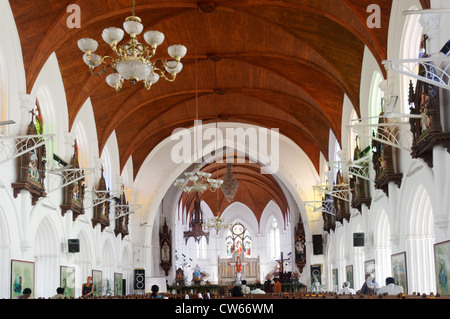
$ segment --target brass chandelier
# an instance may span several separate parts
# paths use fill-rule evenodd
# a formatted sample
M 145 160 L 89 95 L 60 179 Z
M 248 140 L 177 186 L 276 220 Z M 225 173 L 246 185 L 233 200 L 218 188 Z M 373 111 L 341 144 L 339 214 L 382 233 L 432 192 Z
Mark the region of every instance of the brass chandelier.
M 119 43 L 124 38 L 124 32 L 121 28 L 110 27 L 103 30 L 102 37 L 105 42 L 109 45 L 118 58 L 107 56 L 101 56 L 95 53 L 98 47 L 97 41 L 89 38 L 83 38 L 78 41 L 78 46 L 84 53 L 83 60 L 89 67 L 91 74 L 96 75 L 100 75 L 106 72 L 109 67 L 114 71 L 106 77 L 106 83 L 117 91 L 121 89 L 125 79 L 130 81 L 133 85 L 142 80 L 145 87 L 148 91 L 153 84 L 157 82 L 161 77 L 170 82 L 175 81 L 177 74 L 182 70 L 183 65 L 180 61 L 185 55 L 187 51 L 186 47 L 178 44 L 169 46 L 168 51 L 173 60 L 168 61 L 158 60 L 152 61 L 155 55 L 157 47 L 163 43 L 165 37 L 163 33 L 153 30 L 145 32 L 143 36 L 145 41 L 149 46 L 144 45 L 138 41 L 137 36 L 142 33 L 144 27 L 140 18 L 135 15 L 135 1 L 133 0 L 132 11 L 132 15 L 126 18 L 123 24 L 125 31 L 129 34 L 131 38 L 128 42 L 121 45 Z M 95 70 L 101 67 L 99 71 Z
M 235 195 L 239 185 L 239 183 L 235 176 L 235 175 L 232 170 L 232 164 L 227 162 L 226 167 L 226 172 L 224 176 L 223 182 L 221 186 L 223 192 L 229 203 L 230 202 L 232 201 Z

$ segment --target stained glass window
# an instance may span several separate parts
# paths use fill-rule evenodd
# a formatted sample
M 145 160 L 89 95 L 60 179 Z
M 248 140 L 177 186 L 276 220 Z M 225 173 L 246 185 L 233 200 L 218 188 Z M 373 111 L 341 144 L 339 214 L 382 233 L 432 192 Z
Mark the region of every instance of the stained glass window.
M 243 254 L 246 256 L 251 256 L 252 245 L 252 241 L 249 233 L 247 229 L 240 223 L 235 223 L 228 231 L 227 235 L 226 240 L 227 257 L 231 257 L 233 253 L 239 254 Z

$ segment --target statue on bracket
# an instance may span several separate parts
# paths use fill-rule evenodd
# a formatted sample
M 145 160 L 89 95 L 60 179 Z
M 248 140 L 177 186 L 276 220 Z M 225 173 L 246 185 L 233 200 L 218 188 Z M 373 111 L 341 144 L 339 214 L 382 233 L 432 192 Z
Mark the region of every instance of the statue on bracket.
M 414 115 L 422 115 L 422 118 L 418 117 L 410 118 L 410 124 L 413 137 L 411 152 L 412 158 L 420 158 L 424 160 L 431 169 L 433 166 L 433 150 L 434 146 L 439 145 L 443 146 L 450 154 L 450 132 L 444 132 L 442 128 L 439 92 L 439 88 L 434 85 L 418 80 L 415 91 L 411 80 L 409 92 L 410 114 Z M 419 71 L 419 75 L 426 76 L 431 79 L 434 75 L 435 71 L 433 67 L 420 65 Z
M 80 178 L 83 174 L 83 170 L 79 171 L 76 171 L 70 179 L 77 180 L 64 187 L 63 194 L 63 203 L 60 207 L 62 216 L 70 209 L 73 213 L 73 221 L 75 221 L 77 217 L 84 214 L 84 208 L 83 201 L 85 193 L 85 178 Z M 74 145 L 74 152 L 70 163 L 68 167 L 70 169 L 79 169 L 80 167 L 78 159 L 78 149 L 76 139 Z M 63 171 L 63 174 L 68 174 L 68 173 Z
M 101 232 L 110 225 L 109 212 L 110 214 L 110 195 L 107 191 L 106 182 L 104 176 L 104 170 L 102 165 L 101 170 L 101 176 L 97 192 L 96 193 L 99 198 L 100 203 L 94 206 L 93 216 L 92 221 L 92 225 L 94 228 L 97 224 L 101 224 Z
M 160 244 L 161 258 L 161 262 L 160 264 L 165 273 L 166 276 L 168 276 L 168 273 L 171 268 L 172 264 L 171 249 L 172 249 L 171 242 L 171 231 L 169 231 L 166 221 L 165 222 L 163 226 L 163 231 L 160 235 Z
M 369 185 L 368 180 L 362 178 L 356 175 L 351 175 L 353 176 L 349 179 L 352 198 L 351 204 L 353 208 L 357 208 L 360 212 L 362 204 L 364 204 L 370 208 L 371 199 L 369 193 Z M 371 147 L 370 146 L 361 152 L 361 151 L 357 142 L 354 152 L 354 160 L 355 162 L 359 160 L 364 157 L 367 153 L 371 151 Z M 363 163 L 362 170 L 364 170 L 366 176 L 368 176 L 368 170 L 369 168 L 367 163 Z M 350 173 L 352 172 L 350 168 Z
M 333 231 L 335 230 L 336 222 L 336 213 L 335 215 L 336 210 L 335 209 L 333 197 L 329 194 L 325 194 L 322 200 L 322 215 L 324 223 L 323 224 L 323 230 L 329 233 L 331 229 Z
M 389 183 L 394 182 L 399 187 L 400 187 L 403 174 L 396 172 L 396 167 L 394 159 L 394 150 L 392 146 L 375 139 L 372 139 L 372 148 L 374 152 L 372 159 L 373 167 L 375 174 L 375 181 L 374 185 L 376 189 L 381 189 L 389 197 Z M 376 133 L 374 131 L 373 135 L 381 140 L 385 140 L 389 138 L 387 133 L 382 130 L 391 129 L 389 126 L 383 125 L 388 122 L 387 118 L 383 116 L 385 112 L 380 112 L 379 124 L 381 124 Z
M 18 149 L 32 149 L 28 152 L 27 152 L 18 158 L 17 162 L 18 172 L 18 181 L 11 185 L 14 191 L 13 194 L 16 199 L 18 195 L 22 190 L 26 190 L 30 192 L 32 199 L 32 205 L 34 206 L 41 197 L 46 197 L 44 182 L 46 174 L 46 167 L 45 169 L 46 161 L 45 159 L 46 155 L 46 148 L 45 144 L 33 149 L 35 145 L 40 143 L 40 138 L 39 138 L 35 123 L 35 114 L 32 110 L 32 119 L 27 129 L 27 136 L 37 136 L 22 142 L 18 145 Z
M 340 198 L 336 197 L 334 197 L 334 204 L 336 215 L 336 221 L 337 221 L 342 223 L 345 218 L 348 222 L 350 219 L 350 215 L 348 202 Z M 340 170 L 337 172 L 336 185 L 336 186 L 338 190 L 343 190 L 344 188 L 345 187 L 339 185 L 344 185 L 344 179 Z
M 116 205 L 118 205 L 120 209 L 118 211 L 116 208 L 115 213 L 117 218 L 115 220 L 115 229 L 114 231 L 116 236 L 121 235 L 122 239 L 127 235 L 129 234 L 128 228 L 129 220 L 129 210 L 128 203 L 126 200 L 124 189 L 124 187 L 122 184 L 122 190 L 119 201 L 116 201 Z
M 295 262 L 298 268 L 300 273 L 302 273 L 304 268 L 306 264 L 306 249 L 305 242 L 306 244 L 305 236 L 305 232 L 303 222 L 301 216 L 299 216 L 299 221 L 295 229 Z

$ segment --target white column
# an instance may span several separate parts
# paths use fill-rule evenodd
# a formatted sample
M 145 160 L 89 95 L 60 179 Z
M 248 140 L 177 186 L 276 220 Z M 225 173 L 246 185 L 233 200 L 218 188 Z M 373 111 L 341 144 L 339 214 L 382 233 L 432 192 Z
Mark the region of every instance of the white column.
M 426 13 L 421 16 L 419 21 L 421 25 L 422 25 L 424 29 L 424 33 L 428 36 L 427 48 L 427 52 L 431 57 L 438 54 L 441 48 L 440 45 L 440 23 L 441 13 Z

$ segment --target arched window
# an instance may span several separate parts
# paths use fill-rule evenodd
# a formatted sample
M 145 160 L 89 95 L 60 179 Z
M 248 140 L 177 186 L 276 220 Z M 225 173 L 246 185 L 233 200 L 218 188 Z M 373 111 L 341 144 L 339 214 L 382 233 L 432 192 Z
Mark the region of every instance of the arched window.
M 197 259 L 205 259 L 207 258 L 206 249 L 207 245 L 206 240 L 207 239 L 203 236 L 197 244 Z
M 423 40 L 423 28 L 420 22 L 421 14 L 414 14 L 406 16 L 400 47 L 400 59 L 414 59 L 421 58 L 424 53 Z M 408 100 L 409 96 L 409 84 L 412 79 L 415 84 L 415 80 L 408 76 L 402 76 L 400 82 L 402 110 L 403 113 L 409 114 L 409 104 Z M 408 69 L 413 70 L 414 68 L 414 73 L 418 74 L 418 64 L 412 62 L 407 65 Z M 418 7 L 413 6 L 408 10 L 418 10 Z
M 280 253 L 280 233 L 278 224 L 277 219 L 273 218 L 270 231 L 269 234 L 269 241 L 270 255 L 270 259 L 275 259 L 279 257 Z
M 382 108 L 382 100 L 384 97 L 384 92 L 381 90 L 380 85 L 384 79 L 379 71 L 375 71 L 372 77 L 372 81 L 370 90 L 369 101 L 369 115 L 371 124 L 377 124 L 379 120 L 375 117 L 378 117 L 383 109 Z
M 225 242 L 226 244 L 227 257 L 231 257 L 233 253 L 239 254 L 243 254 L 248 257 L 251 256 L 252 246 L 252 240 L 248 230 L 244 226 L 243 224 L 239 223 L 235 223 L 228 231 Z

